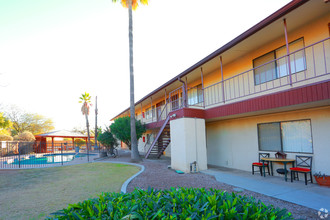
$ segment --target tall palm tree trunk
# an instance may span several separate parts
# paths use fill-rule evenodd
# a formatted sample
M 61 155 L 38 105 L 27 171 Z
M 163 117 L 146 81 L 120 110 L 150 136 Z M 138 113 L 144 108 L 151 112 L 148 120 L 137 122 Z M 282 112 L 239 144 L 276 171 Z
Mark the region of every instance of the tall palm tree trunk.
M 89 127 L 88 114 L 85 114 L 86 122 L 87 134 L 88 138 L 87 147 L 87 152 L 88 162 L 89 160 L 89 155 L 90 141 L 90 136 Z
M 137 141 L 136 129 L 135 120 L 135 112 L 134 91 L 134 79 L 133 58 L 133 31 L 132 10 L 132 0 L 129 0 L 129 11 L 128 9 L 129 15 L 129 55 L 130 75 L 130 116 L 131 136 L 131 161 L 133 162 L 137 162 L 141 161 L 138 150 Z

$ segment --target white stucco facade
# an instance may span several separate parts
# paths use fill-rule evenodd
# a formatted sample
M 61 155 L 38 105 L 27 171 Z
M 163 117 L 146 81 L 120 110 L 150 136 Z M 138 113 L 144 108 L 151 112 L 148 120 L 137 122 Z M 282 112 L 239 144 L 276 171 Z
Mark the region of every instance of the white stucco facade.
M 171 130 L 171 166 L 173 169 L 180 170 L 186 172 L 190 172 L 190 164 L 196 161 L 198 170 L 203 170 L 207 169 L 207 158 L 206 147 L 205 120 L 196 118 L 179 118 L 181 119 L 171 120 L 170 124 Z

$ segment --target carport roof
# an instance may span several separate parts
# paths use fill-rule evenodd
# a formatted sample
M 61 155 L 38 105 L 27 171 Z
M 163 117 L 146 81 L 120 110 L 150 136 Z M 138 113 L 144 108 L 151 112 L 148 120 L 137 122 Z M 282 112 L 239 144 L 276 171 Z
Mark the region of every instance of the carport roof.
M 65 130 L 57 130 L 59 131 L 54 131 L 42 134 L 36 135 L 34 136 L 37 137 L 53 137 L 70 138 L 86 138 L 89 136 L 85 135 L 84 135 L 78 132 L 69 131 Z M 90 138 L 95 138 L 91 136 Z

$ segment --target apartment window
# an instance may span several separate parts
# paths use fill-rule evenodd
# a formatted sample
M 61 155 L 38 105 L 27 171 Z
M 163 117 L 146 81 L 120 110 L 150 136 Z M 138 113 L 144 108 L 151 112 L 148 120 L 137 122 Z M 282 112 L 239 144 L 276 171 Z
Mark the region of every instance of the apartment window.
M 147 144 L 152 144 L 152 143 L 154 140 L 154 135 L 152 134 L 147 134 Z
M 173 94 L 171 97 L 171 105 L 172 111 L 175 110 L 179 109 L 179 94 Z
M 151 108 L 151 107 L 146 109 L 146 119 L 153 119 L 151 118 L 155 117 L 156 110 L 154 106 Z
M 147 108 L 146 111 L 146 119 L 151 119 L 152 117 L 152 113 L 151 108 Z
M 254 71 L 255 85 L 258 85 L 282 77 L 289 75 L 289 67 L 287 57 L 282 57 L 287 54 L 285 45 L 281 47 L 264 55 L 253 60 Z M 303 37 L 299 39 L 294 41 L 289 44 L 289 50 L 292 54 L 288 57 L 290 57 L 290 65 L 292 74 L 302 71 L 306 69 L 306 65 L 305 54 L 304 50 L 298 50 L 304 47 L 304 42 Z
M 259 150 L 264 151 L 281 151 L 285 152 L 308 153 L 313 153 L 312 140 L 311 129 L 311 125 L 310 120 L 298 120 L 300 121 L 276 122 L 270 123 L 258 124 L 258 132 Z
M 198 104 L 203 102 L 203 95 L 202 84 L 199 84 L 199 85 L 188 90 L 188 105 L 193 105 Z

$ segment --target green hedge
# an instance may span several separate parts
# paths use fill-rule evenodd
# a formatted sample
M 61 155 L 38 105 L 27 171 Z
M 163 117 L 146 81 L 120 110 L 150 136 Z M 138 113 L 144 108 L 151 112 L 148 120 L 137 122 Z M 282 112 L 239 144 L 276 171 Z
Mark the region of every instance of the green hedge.
M 272 206 L 267 206 L 261 202 L 248 197 L 213 189 L 178 188 L 172 188 L 169 190 L 156 190 L 151 188 L 145 191 L 137 189 L 130 193 L 125 194 L 117 193 L 108 193 L 102 194 L 99 198 L 91 199 L 75 204 L 70 204 L 68 208 L 55 213 L 51 219 L 144 219 L 237 219 L 292 219 L 291 214 L 284 209 L 279 209 Z

